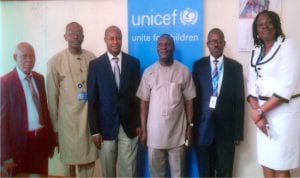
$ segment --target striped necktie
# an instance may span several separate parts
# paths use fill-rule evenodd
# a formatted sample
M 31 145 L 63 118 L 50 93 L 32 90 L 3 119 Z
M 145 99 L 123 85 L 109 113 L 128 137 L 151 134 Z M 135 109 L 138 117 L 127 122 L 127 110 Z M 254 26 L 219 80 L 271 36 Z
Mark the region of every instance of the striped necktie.
M 218 67 L 217 63 L 218 65 L 218 60 L 215 60 L 213 61 L 215 65 L 214 64 L 214 69 L 212 73 L 212 78 L 213 92 L 213 96 L 217 96 L 218 94 L 218 84 L 219 76 Z

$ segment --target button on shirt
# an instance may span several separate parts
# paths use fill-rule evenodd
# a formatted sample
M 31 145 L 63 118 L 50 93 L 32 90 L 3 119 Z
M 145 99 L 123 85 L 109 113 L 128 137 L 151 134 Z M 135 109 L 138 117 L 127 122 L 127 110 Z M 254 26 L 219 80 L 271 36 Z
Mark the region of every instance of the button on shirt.
M 224 70 L 224 59 L 223 55 L 216 59 L 212 56 L 210 54 L 210 61 L 211 71 L 213 71 L 215 67 L 215 63 L 214 60 L 218 60 L 218 64 L 217 62 L 219 76 L 218 85 L 218 93 L 219 95 L 222 83 L 223 76 Z
M 184 105 L 184 100 L 190 100 L 196 96 L 195 91 L 195 87 L 190 73 L 187 67 L 175 60 L 171 66 L 163 66 L 158 62 L 157 62 L 145 70 L 139 87 L 136 95 L 141 99 L 145 101 L 149 101 L 149 109 L 147 123 L 147 145 L 152 148 L 165 149 L 174 148 L 184 144 L 185 140 L 185 134 L 187 126 L 187 120 Z
M 39 122 L 39 115 L 36 107 L 32 97 L 28 82 L 26 79 L 26 74 L 25 74 L 17 67 L 16 67 L 18 75 L 22 85 L 24 91 L 26 102 L 27 109 L 28 123 L 28 130 L 31 131 L 42 127 Z M 34 78 L 32 78 L 33 85 L 36 92 L 38 95 L 38 92 L 36 84 Z

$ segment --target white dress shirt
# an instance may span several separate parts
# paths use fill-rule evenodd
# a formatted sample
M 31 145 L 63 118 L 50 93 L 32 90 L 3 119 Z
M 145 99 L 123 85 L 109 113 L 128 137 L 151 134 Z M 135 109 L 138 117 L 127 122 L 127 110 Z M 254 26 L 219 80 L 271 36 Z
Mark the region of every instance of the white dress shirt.
M 27 109 L 28 123 L 28 130 L 31 131 L 42 127 L 40 123 L 39 122 L 39 115 L 36 107 L 32 97 L 28 82 L 25 78 L 26 78 L 26 74 L 20 69 L 17 67 L 16 67 L 18 75 L 22 85 L 24 91 L 26 102 Z M 38 95 L 38 92 L 36 84 L 34 78 L 32 78 L 32 82 L 35 90 Z

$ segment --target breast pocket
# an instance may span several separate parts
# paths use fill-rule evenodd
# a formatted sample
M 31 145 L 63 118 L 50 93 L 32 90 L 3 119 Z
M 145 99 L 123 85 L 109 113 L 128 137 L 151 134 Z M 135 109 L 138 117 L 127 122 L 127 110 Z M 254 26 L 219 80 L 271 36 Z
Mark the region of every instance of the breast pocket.
M 169 103 L 172 105 L 176 105 L 180 103 L 182 99 L 182 96 L 181 85 L 182 84 L 173 82 L 171 83 L 170 83 L 168 95 L 169 95 Z

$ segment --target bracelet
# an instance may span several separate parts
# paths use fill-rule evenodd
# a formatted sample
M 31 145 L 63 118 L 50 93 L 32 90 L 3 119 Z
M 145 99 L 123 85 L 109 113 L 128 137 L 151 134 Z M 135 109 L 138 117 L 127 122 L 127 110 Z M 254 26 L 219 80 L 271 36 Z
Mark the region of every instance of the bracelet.
M 262 116 L 264 113 L 262 109 L 261 108 L 257 108 L 256 111 L 259 116 Z

